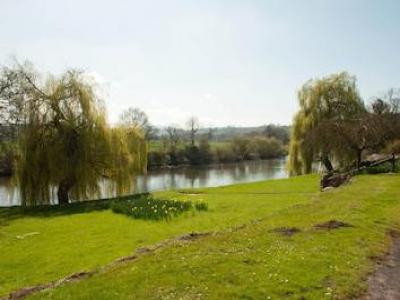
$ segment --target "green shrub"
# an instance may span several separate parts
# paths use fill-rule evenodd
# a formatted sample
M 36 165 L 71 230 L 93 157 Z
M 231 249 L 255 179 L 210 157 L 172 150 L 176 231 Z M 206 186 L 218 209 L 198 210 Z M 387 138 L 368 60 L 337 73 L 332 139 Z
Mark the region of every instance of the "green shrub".
M 190 201 L 165 200 L 161 199 L 156 199 L 148 195 L 141 196 L 143 197 L 115 200 L 111 206 L 113 212 L 127 215 L 136 219 L 155 220 L 168 220 L 190 210 L 195 209 L 199 211 L 208 210 L 208 204 L 201 202 L 197 202 L 194 204 Z
M 165 152 L 160 150 L 161 151 L 152 151 L 148 153 L 148 167 L 157 167 L 164 166 L 166 163 L 166 154 Z
M 222 146 L 215 146 L 213 150 L 212 151 L 212 155 L 214 159 L 215 162 L 220 163 L 226 163 L 235 161 L 235 156 L 232 151 L 230 145 L 224 145 Z
M 256 153 L 262 159 L 267 159 L 279 157 L 284 155 L 285 151 L 283 143 L 279 140 L 274 137 L 253 137 L 250 143 L 250 146 L 252 150 L 252 152 Z
M 366 174 L 371 174 L 388 173 L 392 172 L 392 164 L 391 162 L 387 162 L 383 164 L 377 166 L 371 167 L 366 168 L 363 173 Z M 396 173 L 400 172 L 400 161 L 396 161 L 395 170 Z
M 196 202 L 195 205 L 195 209 L 199 211 L 207 211 L 208 209 L 208 204 L 205 202 Z

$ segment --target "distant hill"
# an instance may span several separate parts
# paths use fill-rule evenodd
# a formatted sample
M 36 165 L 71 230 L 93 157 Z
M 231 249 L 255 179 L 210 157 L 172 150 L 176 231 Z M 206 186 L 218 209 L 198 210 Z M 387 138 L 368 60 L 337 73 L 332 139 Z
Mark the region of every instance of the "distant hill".
M 284 125 L 280 125 L 270 124 L 266 125 L 251 127 L 238 127 L 234 126 L 218 127 L 210 127 L 200 128 L 196 135 L 201 136 L 207 135 L 210 141 L 221 141 L 230 140 L 233 138 L 240 136 L 245 136 L 249 135 L 251 136 L 258 135 L 269 136 L 269 137 L 273 136 L 281 140 L 286 144 L 288 143 L 289 139 L 290 126 Z M 166 127 L 157 127 L 157 138 L 167 134 Z M 186 130 L 182 130 L 183 133 L 187 132 Z

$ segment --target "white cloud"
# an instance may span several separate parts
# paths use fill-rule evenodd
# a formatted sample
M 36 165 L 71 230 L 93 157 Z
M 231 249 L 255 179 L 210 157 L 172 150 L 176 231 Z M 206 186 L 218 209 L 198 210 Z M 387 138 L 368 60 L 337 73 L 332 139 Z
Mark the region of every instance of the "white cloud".
M 146 113 L 149 115 L 150 121 L 157 125 L 167 126 L 168 125 L 178 125 L 183 127 L 188 118 L 189 118 L 193 115 L 189 112 L 179 107 L 153 107 L 146 110 Z

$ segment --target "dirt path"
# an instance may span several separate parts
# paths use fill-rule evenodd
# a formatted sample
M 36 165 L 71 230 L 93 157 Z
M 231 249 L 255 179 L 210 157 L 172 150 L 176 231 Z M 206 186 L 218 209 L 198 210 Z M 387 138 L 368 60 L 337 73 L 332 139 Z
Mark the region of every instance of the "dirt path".
M 392 245 L 389 253 L 383 260 L 379 262 L 377 268 L 375 272 L 368 281 L 368 293 L 359 300 L 400 300 L 400 233 L 392 233 Z

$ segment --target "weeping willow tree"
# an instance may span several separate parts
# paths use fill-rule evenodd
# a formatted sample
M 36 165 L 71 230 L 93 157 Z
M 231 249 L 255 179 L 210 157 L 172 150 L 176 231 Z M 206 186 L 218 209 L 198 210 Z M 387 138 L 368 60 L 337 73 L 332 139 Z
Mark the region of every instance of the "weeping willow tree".
M 131 189 L 133 183 L 132 179 L 135 174 L 145 173 L 147 169 L 147 155 L 148 147 L 145 141 L 145 133 L 138 128 L 124 125 L 126 126 L 121 126 L 111 129 L 110 153 L 112 154 L 110 157 L 110 166 L 106 172 L 107 178 L 110 178 L 113 185 L 114 193 L 118 195 L 129 192 Z
M 69 71 L 58 77 L 50 75 L 44 78 L 28 65 L 18 65 L 12 70 L 18 75 L 11 84 L 14 90 L 14 95 L 24 100 L 20 113 L 23 117 L 20 125 L 19 144 L 19 153 L 17 157 L 15 178 L 20 188 L 23 205 L 33 205 L 50 203 L 51 199 L 57 194 L 59 204 L 69 203 L 71 199 L 78 200 L 85 199 L 100 194 L 99 179 L 106 177 L 111 181 L 117 193 L 122 193 L 130 190 L 133 183 L 133 176 L 146 170 L 147 147 L 143 134 L 139 129 L 126 126 L 114 128 L 107 125 L 105 109 L 103 104 L 96 94 L 95 84 L 80 72 L 74 71 Z
M 289 160 L 288 164 L 289 170 L 292 175 L 306 174 L 312 172 L 312 163 L 316 158 L 320 158 L 328 170 L 332 169 L 331 158 L 335 159 L 335 153 L 330 153 L 328 148 L 324 147 L 327 143 L 315 143 L 314 135 L 314 131 L 322 122 L 327 121 L 344 120 L 351 119 L 365 111 L 364 104 L 360 97 L 357 89 L 355 77 L 351 76 L 345 72 L 334 74 L 321 79 L 311 80 L 305 83 L 298 93 L 298 97 L 300 108 L 294 118 L 291 135 L 291 139 L 289 147 Z M 325 140 L 330 138 L 329 132 L 326 132 Z M 336 138 L 332 134 L 331 139 Z
M 315 144 L 328 150 L 336 156 L 340 157 L 342 161 L 346 163 L 345 167 L 356 167 L 358 170 L 362 165 L 363 153 L 367 151 L 376 153 L 382 150 L 388 143 L 393 141 L 399 136 L 394 119 L 388 114 L 378 114 L 367 112 L 351 120 L 325 121 L 319 125 L 314 132 L 314 138 Z

